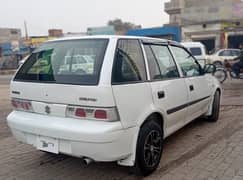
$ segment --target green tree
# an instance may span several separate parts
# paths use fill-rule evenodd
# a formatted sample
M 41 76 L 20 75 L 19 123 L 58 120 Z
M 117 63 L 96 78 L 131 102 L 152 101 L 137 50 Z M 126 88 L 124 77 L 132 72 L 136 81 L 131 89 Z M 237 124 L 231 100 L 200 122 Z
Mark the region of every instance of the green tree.
M 136 25 L 130 22 L 124 22 L 120 19 L 116 18 L 118 19 L 110 20 L 109 20 L 107 24 L 110 26 L 114 26 L 114 27 L 117 33 L 118 32 L 123 33 L 125 34 L 128 30 L 135 29 L 140 29 L 141 27 L 141 25 Z

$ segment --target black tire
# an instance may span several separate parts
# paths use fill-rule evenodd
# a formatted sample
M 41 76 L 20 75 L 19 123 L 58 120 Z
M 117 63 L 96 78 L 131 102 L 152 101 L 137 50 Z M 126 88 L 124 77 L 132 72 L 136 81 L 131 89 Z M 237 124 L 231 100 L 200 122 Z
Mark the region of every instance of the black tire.
M 48 155 L 56 155 L 56 154 L 49 152 L 41 150 L 38 150 L 41 152 Z
M 207 119 L 209 122 L 217 122 L 219 118 L 220 106 L 220 92 L 218 91 L 217 90 L 214 96 L 212 111 L 212 115 L 208 116 Z
M 227 76 L 227 72 L 223 69 L 219 68 L 218 67 L 214 73 L 214 76 L 218 79 L 220 83 L 222 83 L 226 80 Z
M 150 120 L 144 124 L 140 130 L 137 143 L 136 156 L 135 166 L 133 168 L 135 174 L 139 175 L 146 176 L 150 174 L 156 170 L 158 166 L 159 165 L 163 150 L 163 134 L 161 126 L 159 124 L 152 120 Z

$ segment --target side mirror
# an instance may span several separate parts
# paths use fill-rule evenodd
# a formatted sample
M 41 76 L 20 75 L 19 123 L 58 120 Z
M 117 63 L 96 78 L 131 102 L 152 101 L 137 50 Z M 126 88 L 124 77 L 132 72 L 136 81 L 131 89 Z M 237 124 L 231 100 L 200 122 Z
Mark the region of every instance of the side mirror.
M 204 73 L 207 74 L 214 74 L 216 71 L 216 66 L 213 64 L 206 64 L 204 67 Z

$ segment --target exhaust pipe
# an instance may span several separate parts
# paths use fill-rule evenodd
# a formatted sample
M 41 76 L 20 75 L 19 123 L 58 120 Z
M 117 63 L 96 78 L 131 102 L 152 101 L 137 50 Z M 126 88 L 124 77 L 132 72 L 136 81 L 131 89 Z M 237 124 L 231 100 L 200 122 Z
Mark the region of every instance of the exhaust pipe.
M 93 160 L 89 158 L 83 158 L 83 162 L 87 167 L 91 162 L 92 164 Z

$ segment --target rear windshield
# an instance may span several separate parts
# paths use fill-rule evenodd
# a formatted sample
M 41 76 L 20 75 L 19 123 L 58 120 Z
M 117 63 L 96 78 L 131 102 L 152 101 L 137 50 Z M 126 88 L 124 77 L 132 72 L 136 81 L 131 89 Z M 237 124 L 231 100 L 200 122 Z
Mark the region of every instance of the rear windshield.
M 97 85 L 99 80 L 99 76 L 105 53 L 108 42 L 108 39 L 83 39 L 81 40 L 69 40 L 63 41 L 49 42 L 44 44 L 33 52 L 24 64 L 17 73 L 14 79 L 16 81 L 28 81 L 32 82 L 55 83 L 66 84 L 89 85 Z
M 189 49 L 192 55 L 194 56 L 198 56 L 202 55 L 202 53 L 201 48 L 197 47 L 193 47 L 195 48 L 191 48 Z

